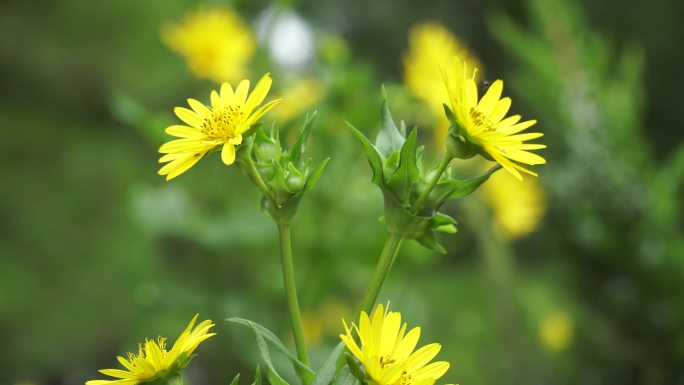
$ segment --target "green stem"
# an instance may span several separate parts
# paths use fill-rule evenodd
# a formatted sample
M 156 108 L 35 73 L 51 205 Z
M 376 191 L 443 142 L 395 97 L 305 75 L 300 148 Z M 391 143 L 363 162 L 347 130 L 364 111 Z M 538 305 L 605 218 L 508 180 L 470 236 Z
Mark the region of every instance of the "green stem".
M 419 196 L 415 202 L 411 205 L 410 212 L 416 214 L 422 207 L 431 192 L 448 166 L 452 158 L 447 155 L 441 162 L 437 171 L 434 175 L 430 182 L 428 186 Z
M 382 252 L 368 288 L 364 297 L 362 304 L 362 310 L 368 313 L 370 313 L 377 299 L 380 290 L 386 278 L 404 239 L 403 236 L 395 234 L 388 234 Z
M 308 354 L 305 343 L 303 326 L 300 309 L 297 297 L 297 293 L 294 274 L 290 224 L 287 222 L 278 222 L 282 263 L 284 285 L 290 314 L 292 330 L 295 342 L 298 359 L 309 367 L 309 361 Z M 311 373 L 298 370 L 299 376 L 305 385 L 310 384 L 313 378 Z

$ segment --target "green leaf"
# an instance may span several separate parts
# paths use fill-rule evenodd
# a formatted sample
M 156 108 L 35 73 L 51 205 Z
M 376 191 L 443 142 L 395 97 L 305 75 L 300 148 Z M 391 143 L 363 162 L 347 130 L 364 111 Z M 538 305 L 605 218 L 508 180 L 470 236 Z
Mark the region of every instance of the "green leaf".
M 254 385 L 262 385 L 262 377 L 260 367 L 258 363 L 255 372 L 254 382 L 251 384 Z
M 336 369 L 336 364 L 340 355 L 344 349 L 344 343 L 340 342 L 335 348 L 331 354 L 318 371 L 315 376 L 313 380 L 311 385 L 329 385 L 333 379 L 335 375 Z
M 425 231 L 421 237 L 416 239 L 419 243 L 425 247 L 433 250 L 441 254 L 446 254 L 447 250 L 437 242 L 433 231 Z
M 437 184 L 430 195 L 430 201 L 438 207 L 440 205 L 447 199 L 453 199 L 462 197 L 470 194 L 476 190 L 479 186 L 489 179 L 492 174 L 501 168 L 501 165 L 497 164 L 481 175 L 465 180 L 449 179 L 443 182 Z
M 414 128 L 402 147 L 401 150 L 398 169 L 388 178 L 387 184 L 401 202 L 406 204 L 410 195 L 412 186 L 418 181 L 420 177 L 418 168 L 416 163 L 417 159 L 416 155 L 417 147 L 417 130 Z
M 447 104 L 443 104 L 443 108 L 446 116 L 449 121 L 453 124 L 456 124 L 456 119 L 454 114 L 450 108 Z
M 267 377 L 271 385 L 289 385 L 277 372 L 274 367 L 271 360 L 269 351 L 266 342 L 260 333 L 251 321 L 248 321 L 248 324 L 254 335 L 260 353 L 267 367 Z
M 379 186 L 381 185 L 383 176 L 382 171 L 383 164 L 381 155 L 378 151 L 376 147 L 369 141 L 363 133 L 358 130 L 348 122 L 346 123 L 351 129 L 353 133 L 361 142 L 364 147 L 367 157 L 369 163 L 373 172 L 372 182 Z
M 238 373 L 234 378 L 229 385 L 238 385 L 239 381 L 240 374 Z
M 227 319 L 227 321 L 243 325 L 251 328 L 253 326 L 262 336 L 266 340 L 281 353 L 288 357 L 293 364 L 298 368 L 314 375 L 314 371 L 305 364 L 298 360 L 296 356 L 292 354 L 275 334 L 263 326 L 255 322 L 245 319 L 237 317 Z
M 338 372 L 333 380 L 332 385 L 360 385 L 361 383 L 354 375 L 348 366 L 343 366 Z
M 386 157 L 390 156 L 393 153 L 399 151 L 404 143 L 405 139 L 400 130 L 396 126 L 392 117 L 386 100 L 383 100 L 381 108 L 381 127 L 375 142 L 375 146 L 380 153 Z
M 330 159 L 331 158 L 326 158 L 322 160 L 310 174 L 307 179 L 306 184 L 303 191 L 308 191 L 314 188 L 322 173 Z
M 303 160 L 303 156 L 305 149 L 307 139 L 308 139 L 311 128 L 317 114 L 317 110 L 312 113 L 307 115 L 304 123 L 301 129 L 298 134 L 294 144 L 291 150 L 291 156 L 290 160 L 299 167 L 302 165 Z
M 364 370 L 360 367 L 358 362 L 349 352 L 345 352 L 345 359 L 347 363 L 347 365 L 353 375 L 360 381 L 364 381 L 365 377 Z

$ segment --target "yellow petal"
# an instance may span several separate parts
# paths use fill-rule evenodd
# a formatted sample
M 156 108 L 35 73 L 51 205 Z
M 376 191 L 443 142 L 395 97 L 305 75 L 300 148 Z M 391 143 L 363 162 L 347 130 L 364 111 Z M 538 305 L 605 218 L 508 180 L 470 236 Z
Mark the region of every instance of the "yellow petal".
M 244 106 L 245 102 L 248 94 L 250 82 L 246 78 L 239 83 L 239 84 L 236 89 L 235 94 L 234 103 L 230 103 L 235 105 Z
M 235 160 L 236 153 L 235 151 L 235 147 L 233 144 L 227 143 L 225 143 L 222 149 L 221 156 L 223 162 L 227 165 L 231 165 Z
M 185 123 L 192 127 L 201 128 L 203 121 L 195 112 L 189 109 L 181 107 L 176 107 L 174 110 L 175 114 Z
M 234 94 L 233 90 L 231 86 L 228 82 L 224 82 L 221 86 L 220 93 L 221 99 L 225 105 L 230 105 L 234 104 Z
M 245 104 L 244 110 L 243 110 L 245 114 L 249 115 L 252 111 L 257 106 L 262 102 L 268 93 L 271 87 L 272 81 L 270 75 L 267 73 L 260 79 L 249 96 Z
M 501 96 L 503 88 L 503 80 L 496 80 L 489 88 L 478 104 L 477 109 L 485 115 L 489 115 L 493 110 L 497 104 Z
M 210 117 L 212 113 L 210 109 L 200 102 L 194 99 L 189 98 L 187 101 L 188 103 L 195 112 L 203 119 Z
M 199 138 L 203 136 L 202 132 L 195 128 L 183 125 L 173 125 L 166 128 L 165 131 L 168 134 L 176 137 L 185 138 Z

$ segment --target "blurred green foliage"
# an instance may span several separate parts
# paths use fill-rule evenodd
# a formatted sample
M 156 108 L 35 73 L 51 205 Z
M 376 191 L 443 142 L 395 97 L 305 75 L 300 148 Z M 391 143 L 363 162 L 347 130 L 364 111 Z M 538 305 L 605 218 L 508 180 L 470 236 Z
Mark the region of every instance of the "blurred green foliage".
M 537 119 L 549 147 L 540 180 L 548 191 L 549 211 L 538 232 L 510 245 L 496 237 L 489 226 L 491 213 L 476 200 L 446 208 L 459 222 L 459 234 L 440 237 L 450 254 L 442 257 L 408 241 L 381 295 L 423 332 L 423 340 L 443 343 L 441 358 L 453 363 L 444 381 L 465 384 L 506 383 L 546 384 L 603 383 L 640 384 L 684 384 L 684 243 L 682 219 L 684 152 L 677 108 L 684 79 L 675 75 L 684 54 L 681 19 L 684 5 L 674 0 L 653 3 L 561 0 L 432 2 L 425 4 L 408 1 L 340 2 L 330 0 L 292 4 L 316 33 L 316 62 L 299 73 L 276 67 L 263 46 L 254 62 L 253 77 L 272 70 L 275 81 L 309 74 L 324 79 L 327 97 L 311 109 L 319 110 L 309 144 L 313 159 L 332 158 L 316 189 L 307 194 L 294 223 L 295 260 L 302 305 L 324 337 L 313 342 L 313 367 L 317 367 L 337 341 L 341 316 L 352 319 L 383 243 L 382 197 L 370 181 L 371 174 L 360 146 L 343 122 L 349 121 L 370 136 L 379 128 L 380 84 L 385 82 L 395 117 L 411 123 L 419 107 L 402 87 L 398 75 L 408 27 L 415 21 L 438 19 L 468 41 L 487 67 L 487 76 L 505 78 L 515 111 Z M 0 158 L 0 383 L 73 384 L 97 377 L 96 369 L 115 366 L 114 356 L 133 349 L 146 337 L 178 335 L 194 312 L 216 321 L 219 335 L 202 346 L 187 373 L 189 384 L 228 383 L 236 372 L 251 373 L 258 357 L 248 332 L 222 319 L 244 316 L 270 328 L 290 344 L 280 280 L 275 226 L 259 211 L 259 194 L 235 168 L 224 167 L 215 154 L 169 184 L 156 175 L 156 149 L 166 139 L 162 129 L 175 121 L 171 111 L 188 97 L 203 99 L 215 85 L 191 78 L 182 60 L 162 46 L 158 28 L 198 5 L 194 2 L 122 1 L 92 3 L 67 0 L 58 2 L 4 2 L 0 7 L 0 122 L 3 129 Z M 575 331 L 562 349 L 550 349 L 539 337 L 546 315 L 563 312 Z M 244 1 L 231 2 L 252 26 L 269 3 Z M 304 116 L 281 125 L 284 143 L 291 145 Z M 424 156 L 438 158 L 427 127 L 420 127 L 419 139 L 429 147 Z M 286 359 L 274 356 L 276 366 L 287 368 Z

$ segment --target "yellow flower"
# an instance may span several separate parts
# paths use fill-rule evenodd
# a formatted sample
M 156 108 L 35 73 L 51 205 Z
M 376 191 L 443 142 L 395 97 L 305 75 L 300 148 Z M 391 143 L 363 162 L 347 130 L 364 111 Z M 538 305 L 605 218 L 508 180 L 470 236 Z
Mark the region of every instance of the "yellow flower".
M 520 133 L 535 124 L 537 120 L 531 120 L 520 122 L 521 118 L 518 114 L 504 119 L 511 105 L 511 99 L 507 97 L 501 98 L 503 87 L 503 80 L 497 80 L 491 85 L 482 98 L 478 98 L 478 91 L 475 79 L 477 67 L 470 71 L 466 63 L 456 58 L 452 66 L 443 71 L 443 76 L 447 91 L 449 103 L 459 129 L 459 133 L 466 140 L 479 148 L 481 154 L 487 158 L 497 162 L 518 179 L 523 180 L 519 171 L 535 176 L 538 175 L 519 164 L 537 165 L 546 163 L 545 159 L 540 156 L 528 151 L 546 148 L 546 145 L 523 142 L 541 137 L 543 133 Z
M 221 156 L 224 163 L 229 165 L 234 162 L 236 153 L 235 146 L 242 143 L 243 135 L 267 112 L 277 104 L 280 100 L 273 100 L 260 107 L 259 106 L 269 92 L 272 81 L 268 73 L 259 80 L 254 89 L 249 95 L 249 80 L 242 80 L 234 91 L 229 83 L 223 83 L 220 90 L 220 94 L 215 91 L 211 91 L 211 107 L 206 106 L 195 99 L 188 99 L 188 103 L 193 110 L 181 107 L 176 107 L 174 112 L 186 125 L 172 125 L 165 130 L 167 134 L 181 138 L 166 143 L 160 147 L 159 152 L 167 155 L 160 157 L 159 163 L 169 162 L 161 168 L 158 173 L 166 176 L 168 181 L 189 169 L 205 155 L 218 146 L 223 146 Z
M 535 230 L 546 210 L 546 193 L 535 178 L 527 178 L 521 183 L 507 173 L 495 173 L 481 188 L 484 200 L 493 212 L 495 229 L 497 234 L 506 239 L 515 239 L 527 235 Z
M 202 78 L 208 78 L 217 82 L 235 81 L 245 76 L 246 68 L 256 49 L 256 41 L 252 30 L 242 21 L 237 13 L 231 9 L 227 8 L 212 7 L 199 9 L 195 12 L 186 16 L 182 23 L 164 26 L 161 33 L 162 39 L 169 48 L 184 57 L 193 75 Z
M 273 118 L 280 123 L 287 122 L 299 116 L 308 109 L 316 104 L 324 98 L 326 90 L 324 84 L 321 80 L 314 78 L 306 78 L 299 81 L 289 88 L 281 95 L 283 100 L 278 109 L 273 114 Z
M 359 326 L 351 324 L 361 342 L 360 347 L 356 342 L 350 329 L 343 320 L 346 333 L 339 336 L 350 351 L 364 366 L 371 383 L 375 385 L 432 385 L 449 369 L 449 363 L 444 361 L 429 363 L 440 351 L 442 345 L 433 343 L 414 351 L 420 335 L 420 327 L 415 327 L 406 333 L 407 323 L 401 324 L 401 314 L 384 309 L 382 305 L 377 305 L 371 319 L 364 311 L 360 315 Z
M 87 381 L 85 385 L 133 385 L 158 379 L 165 379 L 181 370 L 188 364 L 194 351 L 201 342 L 215 335 L 215 333 L 208 333 L 209 329 L 215 325 L 209 320 L 202 321 L 193 330 L 193 327 L 199 315 L 195 315 L 187 327 L 181 334 L 170 350 L 166 350 L 165 338 L 159 337 L 157 341 L 146 339 L 145 344 L 140 344 L 138 354 L 128 353 L 128 359 L 120 356 L 116 358 L 127 370 L 115 369 L 106 369 L 100 370 L 101 373 L 118 379 L 114 380 L 95 380 Z
M 539 328 L 539 338 L 543 345 L 550 350 L 555 351 L 561 351 L 565 350 L 571 345 L 574 335 L 574 328 L 571 318 L 564 312 L 558 311 L 547 315 L 541 320 Z

